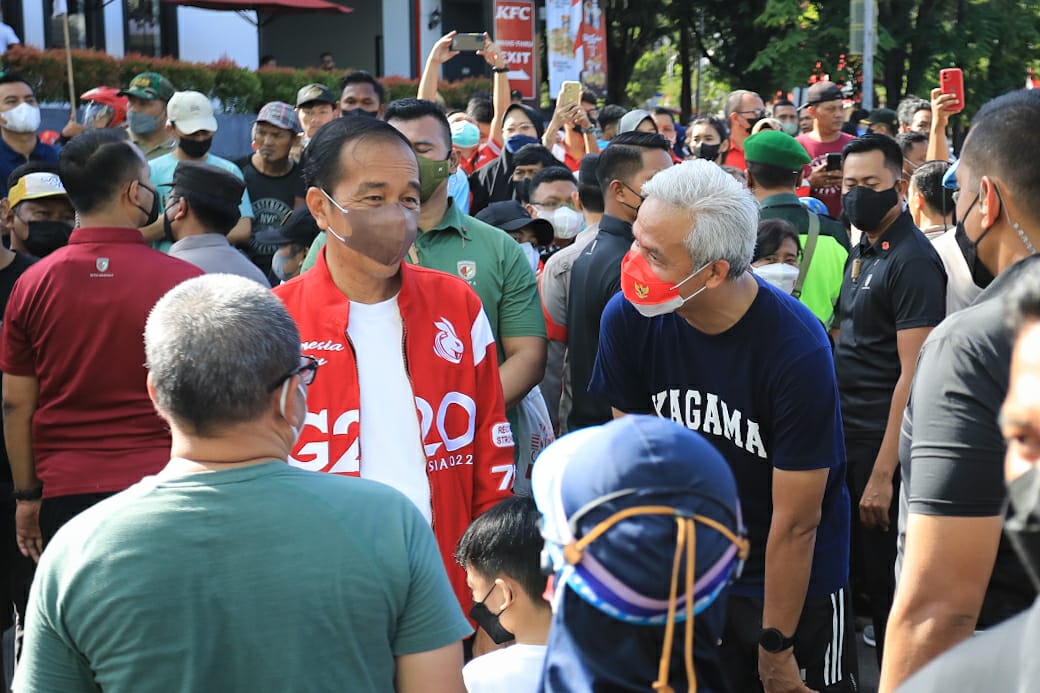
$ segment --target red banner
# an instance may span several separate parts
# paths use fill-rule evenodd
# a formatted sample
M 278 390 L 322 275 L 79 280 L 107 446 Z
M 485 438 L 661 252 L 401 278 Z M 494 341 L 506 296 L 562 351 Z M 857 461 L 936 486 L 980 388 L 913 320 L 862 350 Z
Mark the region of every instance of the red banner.
M 510 65 L 509 79 L 511 88 L 519 90 L 523 99 L 534 99 L 536 95 L 535 26 L 535 8 L 532 0 L 495 0 L 495 23 L 494 40 L 502 50 L 506 61 Z
M 602 97 L 606 97 L 606 74 L 607 68 L 605 19 L 602 12 L 598 0 L 583 0 L 582 5 L 582 19 L 575 48 L 583 48 L 583 66 L 582 79 L 583 85 Z

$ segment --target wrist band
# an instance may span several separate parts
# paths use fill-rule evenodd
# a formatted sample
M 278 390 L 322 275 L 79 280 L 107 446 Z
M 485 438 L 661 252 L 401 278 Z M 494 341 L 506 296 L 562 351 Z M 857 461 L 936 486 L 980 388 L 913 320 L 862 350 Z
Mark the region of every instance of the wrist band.
M 42 485 L 33 489 L 25 490 L 14 490 L 12 496 L 15 500 L 28 501 L 34 501 L 42 498 L 43 489 Z
M 492 67 L 492 72 L 495 73 L 505 73 L 509 72 L 510 69 L 508 65 L 501 67 Z

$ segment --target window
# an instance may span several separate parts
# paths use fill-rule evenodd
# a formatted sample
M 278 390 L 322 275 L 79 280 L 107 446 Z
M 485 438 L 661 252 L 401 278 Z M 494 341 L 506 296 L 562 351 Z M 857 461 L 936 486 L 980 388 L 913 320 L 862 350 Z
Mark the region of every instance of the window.
M 88 48 L 105 49 L 103 14 L 104 12 L 104 0 L 67 0 L 69 31 L 69 43 L 72 48 Z M 53 17 L 53 0 L 44 0 L 45 22 L 45 44 L 47 48 L 65 47 L 63 22 L 63 16 Z
M 176 18 L 176 7 L 157 0 L 124 0 L 125 53 L 136 53 L 152 57 L 177 56 Z

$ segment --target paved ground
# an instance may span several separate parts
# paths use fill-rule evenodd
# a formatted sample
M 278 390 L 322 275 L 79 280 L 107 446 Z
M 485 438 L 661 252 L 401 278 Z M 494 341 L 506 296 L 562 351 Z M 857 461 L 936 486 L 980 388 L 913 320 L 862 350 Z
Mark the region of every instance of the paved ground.
M 863 640 L 861 632 L 856 633 L 857 656 L 860 673 L 860 685 L 859 689 L 860 693 L 876 693 L 879 680 L 879 670 L 877 666 L 875 649 L 866 645 Z

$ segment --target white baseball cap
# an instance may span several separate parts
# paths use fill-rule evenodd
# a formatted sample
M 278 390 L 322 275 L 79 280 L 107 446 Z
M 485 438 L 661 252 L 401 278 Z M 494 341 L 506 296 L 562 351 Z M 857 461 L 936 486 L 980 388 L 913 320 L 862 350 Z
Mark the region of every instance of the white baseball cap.
M 210 100 L 202 93 L 195 91 L 176 92 L 167 104 L 167 114 L 168 122 L 173 124 L 178 130 L 187 135 L 200 131 L 216 132 L 218 127 Z

